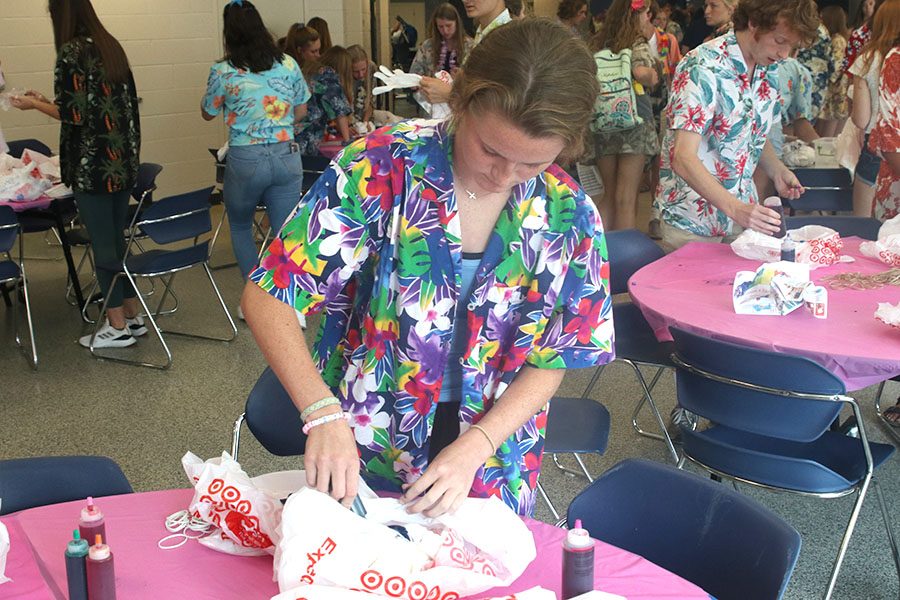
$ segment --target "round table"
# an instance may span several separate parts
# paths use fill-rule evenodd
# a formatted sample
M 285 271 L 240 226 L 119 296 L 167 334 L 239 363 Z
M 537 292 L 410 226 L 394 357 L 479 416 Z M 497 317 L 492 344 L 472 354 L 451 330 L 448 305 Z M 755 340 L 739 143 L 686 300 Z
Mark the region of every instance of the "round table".
M 668 328 L 673 326 L 721 340 L 807 357 L 821 364 L 841 379 L 850 391 L 864 388 L 900 375 L 900 331 L 877 321 L 873 316 L 879 302 L 900 303 L 900 287 L 889 286 L 874 290 L 828 290 L 828 319 L 816 319 L 804 307 L 784 316 L 739 315 L 734 312 L 732 301 L 732 284 L 737 271 L 755 271 L 761 263 L 736 256 L 728 245 L 694 242 L 639 270 L 629 281 L 629 292 L 661 342 L 671 340 Z M 826 275 L 851 272 L 876 273 L 890 269 L 888 265 L 859 253 L 860 238 L 844 238 L 844 254 L 854 258 L 855 262 L 838 264 L 811 271 L 811 279 L 817 282 Z

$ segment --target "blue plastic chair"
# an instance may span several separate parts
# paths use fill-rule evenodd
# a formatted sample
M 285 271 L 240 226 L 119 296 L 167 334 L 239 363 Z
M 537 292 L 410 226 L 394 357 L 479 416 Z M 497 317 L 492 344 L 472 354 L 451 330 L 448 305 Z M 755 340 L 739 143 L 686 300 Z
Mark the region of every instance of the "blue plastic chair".
M 590 483 L 595 480 L 586 467 L 580 455 L 592 453 L 602 455 L 607 449 L 610 430 L 610 414 L 604 405 L 589 398 L 553 397 L 550 402 L 545 438 L 544 453 L 550 454 L 557 466 L 567 472 L 574 472 L 560 465 L 557 454 L 572 454 L 584 476 Z M 547 505 L 555 520 L 560 520 L 560 515 L 539 479 L 536 488 Z
M 853 210 L 852 202 L 852 181 L 850 172 L 843 168 L 794 168 L 793 172 L 806 190 L 798 199 L 782 199 L 784 204 L 789 210 L 789 214 L 793 216 L 796 210 L 805 211 L 849 212 Z
M 679 462 L 680 458 L 666 429 L 665 423 L 652 397 L 652 391 L 666 368 L 675 369 L 670 357 L 673 349 L 671 342 L 659 342 L 650 326 L 637 306 L 630 302 L 622 302 L 613 304 L 613 318 L 615 330 L 615 346 L 616 360 L 620 360 L 631 366 L 644 394 L 632 413 L 632 426 L 637 433 L 643 436 L 663 441 L 674 462 Z M 607 247 L 610 265 L 610 288 L 613 295 L 628 293 L 628 281 L 637 270 L 665 256 L 663 250 L 644 233 L 634 229 L 606 232 Z M 660 433 L 646 431 L 640 425 L 637 419 L 645 403 L 649 406 Z M 595 372 L 582 394 L 587 399 L 603 371 L 602 365 Z M 657 369 L 648 386 L 639 366 L 647 366 Z
M 303 424 L 299 412 L 288 394 L 271 368 L 267 367 L 260 376 L 247 398 L 244 411 L 236 420 L 233 427 L 231 454 L 234 459 L 238 461 L 242 426 L 244 422 L 253 435 L 268 452 L 277 456 L 298 456 L 304 454 L 306 437 L 301 431 Z
M 781 598 L 795 566 L 801 546 L 801 538 L 797 531 L 759 503 L 724 486 L 671 466 L 640 459 L 627 459 L 614 466 L 574 499 L 568 508 L 567 521 L 570 525 L 579 518 L 592 537 L 639 555 L 691 582 L 718 599 Z
M 15 213 L 10 206 L 0 206 L 0 254 L 6 258 L 0 260 L 0 285 L 6 294 L 6 285 L 11 284 L 14 292 L 20 284 L 22 288 L 21 299 L 25 307 L 31 352 L 29 359 L 31 366 L 36 369 L 38 361 L 29 294 L 24 259 L 24 245 L 20 226 Z M 15 337 L 16 344 L 24 350 L 19 328 L 18 307 L 19 301 L 12 302 Z M 18 261 L 13 259 L 11 252 L 18 238 Z
M 876 240 L 881 224 L 879 220 L 869 217 L 860 217 L 845 215 L 811 215 L 807 216 L 796 216 L 786 217 L 785 224 L 787 229 L 796 229 L 808 225 L 821 225 L 835 230 L 843 237 L 855 236 L 868 240 Z
M 83 499 L 89 496 L 97 497 L 133 493 L 132 487 L 118 465 L 111 458 L 94 456 L 58 456 L 0 460 L 0 516 L 34 507 Z
M 894 453 L 893 445 L 869 442 L 859 407 L 854 399 L 846 395 L 843 382 L 822 366 L 806 358 L 752 348 L 715 340 L 672 328 L 676 352 L 673 359 L 677 366 L 676 382 L 678 402 L 688 410 L 708 419 L 713 425 L 701 432 L 682 427 L 684 456 L 714 474 L 764 488 L 823 498 L 834 498 L 856 493 L 857 497 L 833 568 L 825 598 L 831 596 L 860 510 L 870 483 L 874 484 L 897 570 L 900 575 L 900 558 L 882 493 L 872 473 Z M 844 405 L 851 407 L 858 424 L 859 439 L 830 430 Z
M 207 277 L 230 327 L 231 332 L 228 337 L 207 336 L 194 333 L 167 330 L 166 334 L 218 341 L 231 341 L 236 337 L 237 329 L 212 275 L 209 265 L 209 241 L 199 241 L 199 237 L 205 237 L 211 230 L 209 195 L 213 188 L 211 187 L 159 200 L 145 209 L 146 195 L 142 200 L 131 228 L 126 248 L 126 258 L 119 264 L 96 264 L 97 269 L 106 269 L 115 273 L 111 286 L 123 277 L 127 278 L 137 291 L 137 297 L 152 329 L 166 353 L 166 360 L 163 364 L 132 360 L 106 354 L 99 355 L 93 346 L 94 338 L 102 323 L 109 299 L 105 297 L 91 340 L 90 350 L 95 356 L 124 363 L 168 370 L 172 363 L 172 355 L 157 322 L 175 277 L 178 273 L 194 267 L 202 267 Z M 165 287 L 155 311 L 151 311 L 137 284 L 137 279 L 161 277 Z M 154 249 L 133 255 L 137 239 L 144 235 L 157 245 L 179 244 L 177 249 Z

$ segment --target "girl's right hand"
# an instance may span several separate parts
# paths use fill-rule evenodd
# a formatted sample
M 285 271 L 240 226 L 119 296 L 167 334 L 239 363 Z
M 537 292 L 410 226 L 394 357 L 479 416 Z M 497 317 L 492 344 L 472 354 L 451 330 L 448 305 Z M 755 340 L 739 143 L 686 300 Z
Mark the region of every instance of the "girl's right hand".
M 329 493 L 334 498 L 349 508 L 358 492 L 359 467 L 359 456 L 353 431 L 343 418 L 314 427 L 309 430 L 304 457 L 304 463 L 308 484 L 323 493 Z
M 29 89 L 24 95 L 30 98 L 33 98 L 46 103 L 50 103 L 46 96 L 39 92 L 35 90 Z

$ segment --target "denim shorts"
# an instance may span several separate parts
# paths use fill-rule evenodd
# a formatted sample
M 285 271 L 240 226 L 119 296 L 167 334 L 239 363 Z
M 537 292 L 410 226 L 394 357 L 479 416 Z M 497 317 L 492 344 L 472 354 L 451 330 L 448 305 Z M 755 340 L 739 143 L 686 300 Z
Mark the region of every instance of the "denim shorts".
M 870 186 L 874 186 L 876 181 L 882 160 L 880 157 L 875 154 L 868 148 L 869 134 L 866 133 L 862 150 L 855 171 L 855 178 Z

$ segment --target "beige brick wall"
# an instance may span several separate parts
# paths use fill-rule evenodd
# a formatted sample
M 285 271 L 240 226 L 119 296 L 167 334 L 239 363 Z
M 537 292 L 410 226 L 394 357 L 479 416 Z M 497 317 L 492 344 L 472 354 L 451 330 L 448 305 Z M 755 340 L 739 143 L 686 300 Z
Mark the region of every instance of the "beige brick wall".
M 141 161 L 163 163 L 164 169 L 159 181 L 162 195 L 177 193 L 213 184 L 214 168 L 207 148 L 220 146 L 226 137 L 221 118 L 207 123 L 199 115 L 199 101 L 204 92 L 210 64 L 222 55 L 221 26 L 222 0 L 93 0 L 94 7 L 107 28 L 123 44 L 132 66 L 141 103 L 142 143 Z M 0 0 L 0 58 L 9 88 L 37 89 L 51 96 L 53 83 L 52 72 L 55 57 L 50 20 L 43 0 Z M 363 20 L 363 13 L 368 11 L 367 0 L 254 0 L 266 23 L 276 36 L 283 36 L 293 22 L 317 15 L 327 19 L 335 43 L 368 43 L 368 22 Z M 58 123 L 36 111 L 12 111 L 0 113 L 0 124 L 7 139 L 38 138 L 57 150 L 59 132 Z

